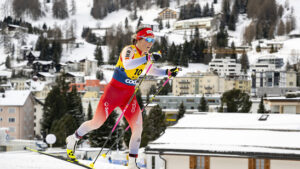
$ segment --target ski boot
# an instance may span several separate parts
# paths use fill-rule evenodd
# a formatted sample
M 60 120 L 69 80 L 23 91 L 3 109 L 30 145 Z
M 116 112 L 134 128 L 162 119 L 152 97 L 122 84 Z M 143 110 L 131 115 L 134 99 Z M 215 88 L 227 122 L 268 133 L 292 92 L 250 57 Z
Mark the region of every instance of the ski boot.
M 67 148 L 67 158 L 71 161 L 77 161 L 75 162 L 79 161 L 76 159 L 75 152 L 76 147 L 78 140 L 79 142 L 79 138 L 77 138 L 75 134 L 73 134 L 71 135 L 66 138 Z
M 126 169 L 139 169 L 141 168 L 137 167 L 136 160 L 138 158 L 134 157 L 129 157 L 128 168 Z

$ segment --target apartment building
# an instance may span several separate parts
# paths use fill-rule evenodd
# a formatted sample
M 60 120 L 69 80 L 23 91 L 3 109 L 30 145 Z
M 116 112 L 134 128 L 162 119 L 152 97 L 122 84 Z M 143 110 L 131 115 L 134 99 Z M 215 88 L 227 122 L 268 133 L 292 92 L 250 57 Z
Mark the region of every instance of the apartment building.
M 217 73 L 213 72 L 209 71 L 211 72 L 205 72 L 189 73 L 183 76 L 177 77 L 173 79 L 172 83 L 172 89 L 173 95 L 177 96 L 191 94 L 191 95 L 200 94 L 221 94 L 225 92 L 226 91 L 233 89 L 239 89 L 245 92 L 250 93 L 251 87 L 251 82 L 246 76 L 234 77 L 227 77 L 229 76 L 223 77 L 219 76 Z
M 210 71 L 211 70 L 215 71 L 221 76 L 236 76 L 241 74 L 241 65 L 240 63 L 236 63 L 236 60 L 234 59 L 229 58 L 231 57 L 228 57 L 224 58 L 214 58 L 209 64 Z
M 0 128 L 9 128 L 9 132 L 8 134 L 11 140 L 12 139 L 33 139 L 34 137 L 34 103 L 33 98 L 30 91 L 26 90 L 27 91 L 16 91 L 10 90 L 12 91 L 4 91 L 6 92 L 0 94 Z
M 253 72 L 260 72 L 274 70 L 276 69 L 277 70 L 283 67 L 284 63 L 283 58 L 281 58 L 271 55 L 266 55 L 268 56 L 264 56 L 257 59 L 255 64 L 252 64 L 250 67 L 250 71 Z
M 252 93 L 257 96 L 269 95 L 274 96 L 281 96 L 290 91 L 296 91 L 300 88 L 297 87 L 297 74 L 295 71 L 289 70 L 291 71 L 279 70 L 280 71 L 272 70 L 268 70 L 264 71 L 256 71 L 252 72 L 252 83 L 251 87 L 252 89 Z
M 214 22 L 217 22 L 211 17 L 206 17 L 204 18 L 197 18 L 182 20 L 175 22 L 174 27 L 175 30 L 194 29 L 196 28 L 210 30 L 214 28 Z

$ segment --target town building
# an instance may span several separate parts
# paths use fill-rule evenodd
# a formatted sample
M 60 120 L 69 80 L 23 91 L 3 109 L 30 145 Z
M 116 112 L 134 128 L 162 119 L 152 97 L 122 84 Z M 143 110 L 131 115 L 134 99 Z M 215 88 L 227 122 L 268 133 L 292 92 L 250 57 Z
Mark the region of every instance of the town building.
M 297 87 L 297 74 L 295 71 L 289 70 L 291 71 L 279 70 L 271 70 L 267 71 L 253 71 L 251 76 L 252 80 L 251 91 L 252 89 L 252 95 L 256 95 L 256 96 L 260 97 L 264 95 L 271 96 L 281 96 L 290 91 L 296 91 L 300 88 Z
M 210 30 L 215 28 L 213 27 L 215 22 L 214 18 L 210 17 L 205 17 L 207 18 L 197 18 L 182 20 L 175 22 L 174 27 L 175 30 L 193 29 L 195 29 L 196 28 Z
M 238 76 L 240 77 L 235 76 L 231 77 L 227 76 L 225 77 L 221 77 L 215 72 L 208 71 L 210 72 L 205 72 L 187 73 L 186 75 L 173 78 L 172 83 L 172 92 L 174 96 L 186 95 L 189 94 L 193 95 L 198 94 L 221 94 L 228 90 L 237 89 L 241 90 L 244 92 L 250 93 L 251 87 L 251 82 L 248 78 L 247 76 Z
M 176 19 L 177 19 L 178 14 L 177 14 L 176 10 L 171 9 L 169 8 L 165 8 L 164 10 L 159 13 L 159 18 L 163 20 Z
M 214 113 L 196 113 L 192 114 L 187 114 L 173 126 L 169 126 L 163 134 L 157 139 L 149 143 L 145 149 L 146 157 L 147 169 L 157 168 L 170 169 L 280 169 L 285 168 L 292 169 L 296 169 L 300 168 L 300 147 L 298 141 L 300 138 L 299 131 L 300 117 L 297 115 L 275 114 L 264 114 Z
M 9 91 L 5 91 L 4 93 L 0 93 L 0 128 L 5 127 L 5 128 L 9 128 L 9 132 L 8 134 L 11 140 L 12 139 L 33 139 L 34 137 L 34 101 L 31 93 L 29 90 L 23 91 L 19 91 L 11 90 Z
M 251 65 L 250 70 L 252 71 L 250 72 L 256 71 L 260 72 L 261 71 L 266 71 L 273 70 L 277 69 L 277 70 L 283 67 L 284 63 L 283 58 L 281 58 L 271 55 L 266 55 L 268 56 L 264 56 L 257 59 L 255 64 Z
M 300 91 L 296 91 L 298 92 L 288 92 L 287 91 L 286 96 L 276 97 L 268 97 L 264 98 L 264 102 L 266 105 L 266 106 L 270 111 L 270 113 L 290 114 L 300 114 Z
M 212 59 L 212 60 L 209 64 L 209 68 L 214 71 L 215 71 L 221 76 L 237 76 L 241 74 L 241 65 L 240 63 L 236 63 L 236 59 L 232 59 L 229 57 L 225 57 L 227 58 L 216 58 Z

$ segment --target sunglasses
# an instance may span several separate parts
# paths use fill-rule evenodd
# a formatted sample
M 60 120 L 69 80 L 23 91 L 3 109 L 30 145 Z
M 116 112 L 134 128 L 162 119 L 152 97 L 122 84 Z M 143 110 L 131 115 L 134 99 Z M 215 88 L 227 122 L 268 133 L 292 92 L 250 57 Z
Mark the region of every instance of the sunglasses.
M 154 38 L 146 37 L 145 37 L 139 36 L 144 39 L 149 43 L 154 43 L 155 41 L 155 39 Z

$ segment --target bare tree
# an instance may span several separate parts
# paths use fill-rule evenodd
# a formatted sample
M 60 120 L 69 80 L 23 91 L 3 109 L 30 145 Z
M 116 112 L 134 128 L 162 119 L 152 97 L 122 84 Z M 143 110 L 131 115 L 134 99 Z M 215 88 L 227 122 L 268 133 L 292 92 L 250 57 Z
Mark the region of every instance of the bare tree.
M 285 34 L 285 26 L 283 21 L 281 19 L 278 27 L 277 34 L 277 35 L 281 36 Z
M 292 49 L 291 52 L 290 56 L 290 60 L 291 64 L 297 65 L 296 66 L 296 70 L 300 70 L 300 66 L 299 68 L 300 62 L 300 51 L 296 49 Z
M 71 3 L 71 8 L 70 12 L 71 10 L 71 15 L 75 15 L 77 11 L 76 3 L 75 0 L 72 0 Z
M 245 28 L 244 35 L 244 43 L 250 44 L 251 43 L 253 39 L 255 39 L 257 29 L 256 31 L 256 23 L 254 22 L 252 22 L 249 26 Z
M 13 10 L 16 17 L 21 17 L 25 14 L 26 14 L 33 19 L 36 20 L 40 17 L 42 16 L 41 5 L 39 1 L 40 0 L 13 0 L 12 5 Z
M 289 19 L 287 20 L 285 26 L 286 24 L 285 28 L 286 30 L 285 31 L 288 35 L 292 30 L 292 23 L 291 19 Z
M 53 10 L 53 17 L 61 19 L 64 19 L 69 17 L 67 4 L 66 0 L 54 0 L 53 5 L 52 12 Z

